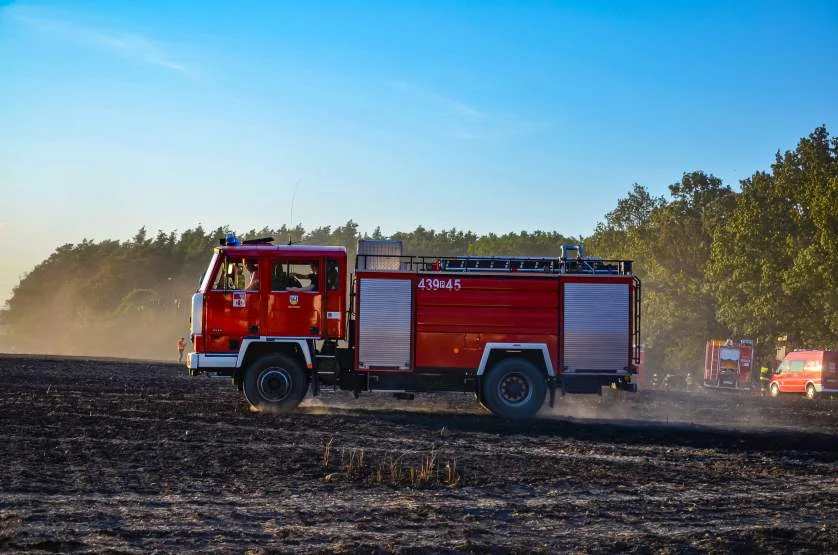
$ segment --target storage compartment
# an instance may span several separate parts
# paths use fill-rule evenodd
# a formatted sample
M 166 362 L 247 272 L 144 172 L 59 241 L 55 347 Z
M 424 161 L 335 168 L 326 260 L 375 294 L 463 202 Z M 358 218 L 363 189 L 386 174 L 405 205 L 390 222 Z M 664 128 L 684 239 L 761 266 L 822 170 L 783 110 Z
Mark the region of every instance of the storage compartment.
M 569 282 L 564 284 L 563 295 L 563 340 L 564 366 L 566 372 L 621 373 L 628 368 L 630 355 L 629 316 L 630 287 L 625 283 L 597 283 Z
M 358 317 L 358 369 L 382 369 L 404 371 L 411 369 L 412 325 L 412 281 L 407 279 L 377 278 L 361 277 L 359 281 Z

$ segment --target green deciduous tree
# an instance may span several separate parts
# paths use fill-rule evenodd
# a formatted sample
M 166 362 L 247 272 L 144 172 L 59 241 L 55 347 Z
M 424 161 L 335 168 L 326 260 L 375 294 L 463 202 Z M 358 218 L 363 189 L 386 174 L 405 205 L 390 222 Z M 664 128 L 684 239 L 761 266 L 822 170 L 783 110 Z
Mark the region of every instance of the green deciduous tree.
M 838 242 L 838 139 L 830 138 L 825 127 L 819 127 L 809 136 L 800 140 L 795 150 L 777 154 L 771 173 L 758 172 L 742 182 L 742 189 L 730 218 L 717 228 L 713 239 L 710 275 L 716 285 L 715 294 L 719 305 L 718 318 L 738 333 L 758 337 L 767 348 L 762 354 L 766 357 L 777 336 L 786 335 L 792 348 L 838 346 Z

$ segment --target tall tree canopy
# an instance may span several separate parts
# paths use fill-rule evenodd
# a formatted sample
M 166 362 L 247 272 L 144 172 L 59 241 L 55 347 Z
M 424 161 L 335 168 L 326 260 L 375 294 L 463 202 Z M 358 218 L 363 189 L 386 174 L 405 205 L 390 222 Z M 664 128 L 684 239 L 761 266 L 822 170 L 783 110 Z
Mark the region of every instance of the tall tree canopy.
M 838 339 L 838 189 L 838 139 L 830 138 L 825 127 L 819 127 L 809 136 L 800 140 L 795 150 L 777 154 L 770 173 L 758 172 L 744 181 L 731 216 L 715 228 L 712 252 L 709 268 L 719 306 L 718 318 L 738 334 L 754 336 L 767 345 L 783 334 L 794 347 L 813 347 L 835 346 Z

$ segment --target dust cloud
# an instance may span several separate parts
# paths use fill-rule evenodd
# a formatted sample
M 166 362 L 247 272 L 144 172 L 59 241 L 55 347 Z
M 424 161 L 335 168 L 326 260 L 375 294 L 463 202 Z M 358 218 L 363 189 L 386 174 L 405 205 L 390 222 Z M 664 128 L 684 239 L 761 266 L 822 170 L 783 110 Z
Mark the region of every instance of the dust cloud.
M 812 401 L 800 396 L 791 395 L 778 399 L 760 396 L 757 391 L 723 391 L 698 387 L 691 391 L 642 390 L 636 393 L 619 392 L 603 389 L 603 396 L 591 395 L 557 395 L 555 405 L 551 409 L 547 403 L 538 414 L 539 418 L 596 421 L 635 426 L 645 424 L 671 424 L 732 429 L 817 429 L 834 427 L 833 418 L 838 412 L 838 404 L 825 398 Z M 823 421 L 811 415 L 823 415 Z M 804 412 L 807 418 L 798 418 Z
M 0 328 L 0 352 L 8 353 L 125 358 L 177 362 L 178 358 L 176 343 L 180 336 L 187 340 L 186 352 L 190 351 L 188 300 L 175 298 L 169 303 L 152 302 L 123 306 L 115 312 L 96 311 L 94 300 L 69 290 L 50 296 L 49 301 L 30 310 L 24 315 Z

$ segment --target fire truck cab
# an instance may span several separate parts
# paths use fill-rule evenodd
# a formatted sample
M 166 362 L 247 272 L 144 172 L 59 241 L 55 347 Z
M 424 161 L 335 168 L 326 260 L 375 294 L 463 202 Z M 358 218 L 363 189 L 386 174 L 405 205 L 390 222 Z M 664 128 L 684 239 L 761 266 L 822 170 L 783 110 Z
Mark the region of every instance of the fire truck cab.
M 411 399 L 414 393 L 448 391 L 471 392 L 492 412 L 508 419 L 533 417 L 549 395 L 551 404 L 556 393 L 601 393 L 602 386 L 635 392 L 633 380 L 639 355 L 640 281 L 631 274 L 631 261 L 607 261 L 585 257 L 581 247 L 567 248 L 559 258 L 402 256 L 400 241 L 360 241 L 353 273 L 349 273 L 346 248 L 271 244 L 269 239 L 239 242 L 232 234 L 217 247 L 192 302 L 191 337 L 194 350 L 186 358 L 190 373 L 230 377 L 255 409 L 292 410 L 310 390 L 315 396 L 323 386 L 354 391 L 386 391 Z
M 753 341 L 749 339 L 742 339 L 738 341 L 714 339 L 706 342 L 704 372 L 704 386 L 710 388 L 749 390 L 751 386 L 751 370 L 753 355 Z

